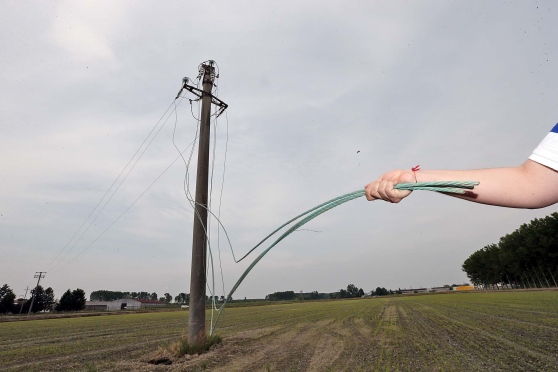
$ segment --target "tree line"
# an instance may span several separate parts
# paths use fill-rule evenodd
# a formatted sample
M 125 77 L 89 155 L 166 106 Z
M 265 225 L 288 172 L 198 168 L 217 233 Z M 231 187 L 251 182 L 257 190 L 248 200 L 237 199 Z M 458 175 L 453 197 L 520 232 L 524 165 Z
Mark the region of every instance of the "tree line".
M 16 296 L 12 289 L 5 283 L 0 289 L 0 314 L 5 314 L 9 313 L 16 314 L 27 314 L 31 306 L 31 312 L 35 313 L 43 311 L 78 311 L 84 309 L 86 300 L 85 292 L 79 288 L 73 291 L 67 290 L 58 301 L 56 300 L 53 289 L 49 286 L 46 290 L 40 285 L 30 291 L 30 298 L 23 301 L 16 301 Z
M 170 293 L 165 293 L 162 297 L 158 297 L 156 292 L 148 293 L 150 292 L 130 292 L 120 291 L 99 290 L 91 292 L 90 301 L 112 301 L 120 299 L 152 300 L 157 300 L 169 304 L 173 303 L 180 304 L 188 304 L 190 299 L 190 293 L 180 293 L 174 297 Z M 215 302 L 224 302 L 224 296 L 215 296 Z M 211 296 L 206 296 L 206 301 L 211 301 Z
M 91 292 L 90 297 L 90 301 L 110 301 L 129 298 L 131 299 L 152 300 L 160 300 L 164 302 L 168 303 L 172 301 L 172 297 L 169 293 L 165 293 L 163 297 L 159 297 L 155 291 L 151 293 L 142 291 L 138 292 L 108 291 L 110 290 L 99 290 Z
M 296 293 L 293 291 L 288 291 L 276 292 L 266 295 L 265 299 L 271 301 L 307 300 L 327 299 L 334 298 L 355 298 L 362 297 L 366 294 L 363 289 L 358 287 L 353 284 L 349 284 L 346 289 L 340 289 L 339 291 L 328 293 L 319 293 L 315 291 L 307 293 Z M 396 291 L 388 290 L 382 287 L 378 287 L 369 293 L 373 296 L 382 296 L 396 293 L 401 295 L 401 291 Z
M 499 243 L 488 245 L 470 255 L 461 266 L 473 284 L 484 288 L 499 287 L 521 288 L 546 287 L 557 286 L 556 281 L 558 274 L 558 213 L 555 212 L 546 217 L 530 221 L 530 223 L 521 225 L 517 230 L 500 238 Z

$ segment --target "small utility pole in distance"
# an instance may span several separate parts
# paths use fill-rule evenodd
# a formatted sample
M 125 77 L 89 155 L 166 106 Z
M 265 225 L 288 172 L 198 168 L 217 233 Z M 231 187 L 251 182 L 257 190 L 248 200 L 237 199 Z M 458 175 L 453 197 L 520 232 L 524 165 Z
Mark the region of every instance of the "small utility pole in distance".
M 37 278 L 38 278 L 37 284 L 33 293 L 31 303 L 27 315 L 29 316 L 32 309 L 32 308 L 37 290 L 38 287 L 40 282 L 40 279 L 45 277 L 46 272 L 36 272 L 34 277 Z
M 24 300 L 21 304 L 19 314 L 20 316 L 23 308 L 23 305 L 25 302 L 26 297 L 29 287 L 27 286 L 25 294 L 23 300 Z

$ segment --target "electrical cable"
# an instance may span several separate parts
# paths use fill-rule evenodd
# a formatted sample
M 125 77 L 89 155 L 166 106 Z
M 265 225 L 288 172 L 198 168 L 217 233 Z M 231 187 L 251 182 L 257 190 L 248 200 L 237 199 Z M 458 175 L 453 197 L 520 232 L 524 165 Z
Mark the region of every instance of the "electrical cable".
M 224 156 L 223 167 L 223 171 L 221 187 L 219 201 L 218 215 L 217 219 L 220 219 L 221 213 L 222 200 L 225 178 L 226 167 L 228 146 L 229 135 L 229 131 L 228 114 L 225 110 L 226 126 L 226 136 Z M 220 229 L 221 225 L 219 223 L 217 226 L 217 243 L 219 258 L 220 269 L 223 289 L 223 295 L 224 297 L 226 292 L 225 287 L 223 273 L 221 257 L 220 242 Z
M 215 328 L 226 305 L 229 300 L 248 274 L 256 265 L 272 248 L 289 235 L 313 219 L 333 208 L 350 201 L 365 195 L 365 190 L 359 190 L 345 194 L 329 200 L 315 207 L 308 210 L 287 222 L 270 234 L 248 253 L 249 254 L 258 246 L 282 228 L 293 222 L 299 218 L 304 217 L 288 229 L 281 235 L 251 263 L 239 278 L 229 293 L 220 309 L 214 324 L 210 331 L 210 335 L 213 335 Z M 471 190 L 480 183 L 476 181 L 440 181 L 438 182 L 404 183 L 395 185 L 394 188 L 401 190 L 418 190 L 433 191 L 447 193 L 464 194 L 467 190 Z
M 173 105 L 176 105 L 176 98 L 168 107 L 135 152 L 108 189 L 87 217 L 61 250 L 47 266 L 45 270 L 51 266 L 66 249 L 70 243 L 76 236 L 91 217 L 113 187 L 117 182 L 149 138 Z M 60 262 L 72 251 L 75 246 L 81 239 L 94 222 L 98 216 L 106 206 L 111 199 L 140 159 L 168 120 L 169 114 L 155 135 L 133 165 L 109 198 L 105 203 L 80 237 L 63 256 Z
M 92 242 L 73 258 L 62 266 L 60 266 L 50 272 L 55 272 L 67 266 L 74 261 L 93 245 L 97 241 L 117 222 L 130 210 L 132 206 L 144 196 L 147 192 L 180 158 L 180 154 L 168 165 L 162 173 L 157 176 L 155 180 L 134 200 L 105 230 Z M 192 143 L 181 152 L 183 153 L 191 146 L 195 143 L 196 137 Z

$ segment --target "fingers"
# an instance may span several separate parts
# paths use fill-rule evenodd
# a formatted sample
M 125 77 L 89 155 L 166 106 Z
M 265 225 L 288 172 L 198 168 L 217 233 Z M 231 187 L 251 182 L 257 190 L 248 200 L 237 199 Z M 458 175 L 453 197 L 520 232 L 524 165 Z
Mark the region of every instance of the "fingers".
M 386 201 L 393 202 L 391 198 L 389 190 L 394 188 L 394 183 L 390 181 L 384 180 L 380 180 L 371 183 L 366 186 L 365 191 L 366 196 L 367 200 L 371 201 L 381 199 Z
M 386 201 L 393 203 L 399 203 L 400 201 L 411 193 L 411 191 L 405 190 L 401 190 L 393 189 L 396 183 L 392 181 L 388 180 L 379 180 L 368 184 L 365 188 L 365 193 L 367 200 L 371 201 L 380 199 Z
M 414 182 L 414 176 L 413 172 L 402 170 L 394 170 L 384 174 L 377 180 L 366 185 L 365 188 L 365 192 L 367 200 L 371 201 L 379 199 L 393 203 L 397 203 L 410 194 L 412 191 L 404 190 L 398 190 L 394 188 L 397 183 Z

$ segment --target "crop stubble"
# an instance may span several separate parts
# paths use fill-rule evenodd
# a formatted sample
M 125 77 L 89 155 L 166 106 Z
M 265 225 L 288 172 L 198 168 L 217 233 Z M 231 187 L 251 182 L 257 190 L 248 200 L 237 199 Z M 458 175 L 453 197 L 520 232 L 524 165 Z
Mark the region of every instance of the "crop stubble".
M 0 323 L 0 370 L 48 370 L 96 368 L 100 370 L 161 370 L 198 371 L 204 368 L 214 371 L 299 371 L 450 370 L 519 370 L 548 371 L 558 369 L 558 291 L 510 292 L 487 293 L 467 293 L 330 301 L 302 302 L 264 306 L 231 308 L 226 311 L 218 332 L 223 338 L 223 343 L 204 355 L 192 358 L 174 358 L 171 366 L 155 366 L 145 363 L 146 357 L 160 345 L 178 339 L 185 331 L 187 312 L 174 312 Z

